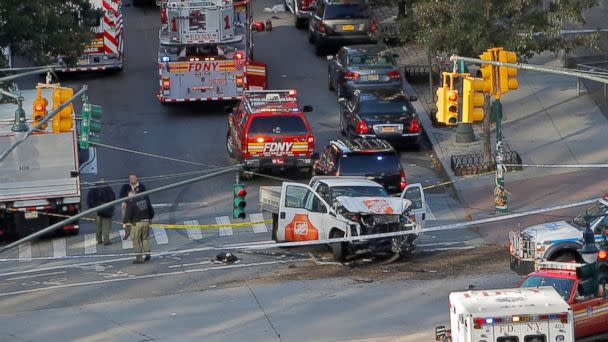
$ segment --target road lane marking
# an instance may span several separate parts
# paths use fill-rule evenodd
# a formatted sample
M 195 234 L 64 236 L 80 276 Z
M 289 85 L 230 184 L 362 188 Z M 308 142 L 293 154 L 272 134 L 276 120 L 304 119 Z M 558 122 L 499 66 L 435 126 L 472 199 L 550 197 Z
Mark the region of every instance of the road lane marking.
M 202 239 L 203 235 L 201 229 L 193 228 L 191 229 L 187 229 L 187 234 L 190 240 L 197 240 Z M 185 225 L 198 225 L 200 221 L 196 220 L 191 220 L 187 221 L 183 221 Z
M 428 252 L 441 251 L 460 250 L 467 250 L 477 248 L 476 246 L 463 246 L 459 247 L 450 247 L 440 248 L 424 249 L 419 250 L 421 251 Z
M 268 232 L 266 224 L 253 224 L 252 226 L 254 233 L 264 233 Z M 250 221 L 253 222 L 260 222 L 264 221 L 263 214 L 261 213 L 254 213 L 250 215 Z
M 59 239 L 55 239 L 52 241 L 53 249 L 53 256 L 56 257 L 60 258 L 61 257 L 65 257 L 67 254 L 66 240 L 65 238 L 61 238 Z
M 152 228 L 157 245 L 167 244 L 168 242 L 168 238 L 165 229 L 161 228 Z
M 84 253 L 87 254 L 95 254 L 97 253 L 96 242 L 97 244 L 96 238 L 96 234 L 85 234 L 84 237 Z
M 124 229 L 120 229 L 119 232 L 122 244 L 122 249 L 132 249 L 133 247 L 133 243 L 132 239 L 128 238 L 125 241 L 124 238 L 126 232 Z
M 43 273 L 32 275 L 27 275 L 15 277 L 7 279 L 5 280 L 7 281 L 18 280 L 22 280 L 29 279 L 42 276 L 48 276 L 53 275 L 64 274 L 68 272 L 66 271 L 58 271 L 60 272 L 55 272 Z
M 27 262 L 31 261 L 32 254 L 31 247 L 31 242 L 27 242 L 20 245 L 19 246 L 19 262 Z
M 454 245 L 465 244 L 470 241 L 457 241 L 453 242 L 439 242 L 423 244 L 418 244 L 415 246 L 420 247 L 426 247 L 445 246 L 449 246 Z
M 301 259 L 280 260 L 246 264 L 236 264 L 216 266 L 204 268 L 190 269 L 175 271 L 171 272 L 150 274 L 145 275 L 122 278 L 107 279 L 103 280 L 77 283 L 56 285 L 12 292 L 0 293 L 0 297 L 5 297 L 15 295 L 53 290 L 58 289 L 84 286 L 91 285 L 95 285 L 133 280 L 142 279 L 158 278 L 162 277 L 204 272 L 218 270 L 237 268 L 242 268 L 287 263 L 310 260 L 307 258 L 299 258 Z
M 212 263 L 211 261 L 205 261 L 201 262 L 193 263 L 188 263 L 184 264 L 174 265 L 168 266 L 168 268 L 172 268 L 183 267 L 199 265 L 209 264 L 213 264 Z
M 232 227 L 228 226 L 229 227 L 220 227 L 219 230 L 219 235 L 222 236 L 231 236 L 233 235 L 233 231 Z M 220 217 L 216 217 L 215 219 L 217 224 L 231 224 L 230 220 L 228 216 L 222 216 Z

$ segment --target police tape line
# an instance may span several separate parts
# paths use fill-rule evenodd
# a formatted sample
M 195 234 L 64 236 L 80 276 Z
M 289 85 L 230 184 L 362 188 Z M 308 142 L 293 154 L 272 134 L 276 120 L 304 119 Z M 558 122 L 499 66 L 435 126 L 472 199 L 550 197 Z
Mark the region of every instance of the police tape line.
M 527 167 L 548 168 L 608 168 L 608 164 L 502 164 L 506 167 Z
M 253 225 L 270 223 L 273 220 L 265 220 L 263 221 L 256 221 L 233 223 L 211 224 L 184 225 L 172 224 L 152 224 L 151 227 L 154 228 L 177 229 L 210 229 L 214 228 L 235 227 L 248 227 Z

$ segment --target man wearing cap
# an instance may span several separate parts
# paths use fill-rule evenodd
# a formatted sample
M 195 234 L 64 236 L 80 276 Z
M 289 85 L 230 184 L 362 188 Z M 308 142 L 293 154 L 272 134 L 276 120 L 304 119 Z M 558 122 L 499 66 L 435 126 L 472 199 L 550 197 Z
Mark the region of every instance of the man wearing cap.
M 112 218 L 114 214 L 114 206 L 113 206 L 97 211 L 95 218 L 96 226 L 96 238 L 98 244 L 110 245 L 111 243 L 109 235 L 111 230 Z M 87 197 L 87 203 L 89 208 L 93 208 L 115 200 L 116 197 L 114 192 L 110 186 L 102 178 L 100 181 L 95 183 L 95 187 L 89 190 Z

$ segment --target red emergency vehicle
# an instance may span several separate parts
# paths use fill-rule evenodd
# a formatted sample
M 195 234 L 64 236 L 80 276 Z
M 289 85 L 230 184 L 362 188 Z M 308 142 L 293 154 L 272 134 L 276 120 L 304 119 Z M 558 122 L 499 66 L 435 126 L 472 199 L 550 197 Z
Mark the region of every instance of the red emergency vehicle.
M 529 274 L 520 281 L 520 287 L 528 287 L 553 286 L 572 308 L 574 315 L 574 319 L 575 337 L 577 340 L 584 337 L 594 336 L 608 333 L 608 299 L 604 298 L 603 293 L 596 297 L 586 297 L 580 296 L 577 290 L 580 281 L 576 274 L 576 267 L 581 264 L 556 262 L 541 262 L 541 268 L 537 271 Z
M 314 150 L 314 138 L 310 126 L 304 113 L 312 111 L 312 106 L 304 106 L 300 109 L 295 90 L 262 90 L 260 91 L 245 91 L 235 110 L 228 116 L 228 129 L 226 143 L 228 155 L 244 165 L 244 170 L 255 171 L 278 169 L 282 171 L 291 170 L 310 172 Z

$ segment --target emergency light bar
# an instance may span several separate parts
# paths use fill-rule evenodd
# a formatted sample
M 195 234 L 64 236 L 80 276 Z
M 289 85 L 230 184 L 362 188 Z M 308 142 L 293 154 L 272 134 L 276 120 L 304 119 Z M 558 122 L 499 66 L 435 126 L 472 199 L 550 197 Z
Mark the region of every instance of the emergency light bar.
M 524 322 L 529 322 L 552 321 L 558 320 L 564 323 L 568 323 L 568 313 L 559 313 L 555 314 L 527 315 L 518 315 L 498 317 L 473 318 L 474 329 L 481 329 L 482 325 L 504 324 Z
M 268 107 L 264 108 L 256 108 L 257 111 L 292 111 L 296 112 L 300 109 L 291 107 L 283 108 L 280 103 L 294 102 L 298 100 L 296 99 L 297 92 L 292 89 L 290 90 L 249 90 L 243 91 L 243 97 L 250 112 L 254 111 L 252 107 L 258 105 L 263 105 L 268 104 Z
M 552 269 L 565 270 L 569 270 L 576 271 L 577 266 L 578 267 L 583 266 L 583 264 L 575 263 L 560 262 L 550 261 L 543 261 L 539 263 L 539 267 L 542 269 Z

